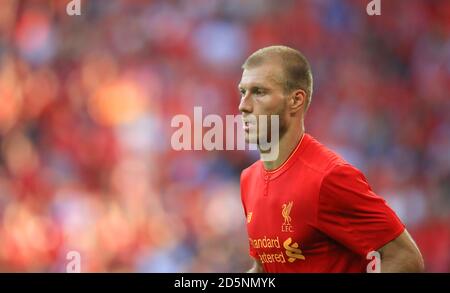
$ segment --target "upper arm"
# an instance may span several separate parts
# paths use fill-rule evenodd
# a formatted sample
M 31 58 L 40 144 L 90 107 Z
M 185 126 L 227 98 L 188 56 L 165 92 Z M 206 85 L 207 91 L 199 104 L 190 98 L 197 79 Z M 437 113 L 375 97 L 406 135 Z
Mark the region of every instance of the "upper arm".
M 336 166 L 325 176 L 322 182 L 319 197 L 319 201 L 316 222 L 316 227 L 321 231 L 328 236 L 359 255 L 366 257 L 366 254 L 377 249 L 396 238 L 404 231 L 404 226 L 393 210 L 387 204 L 384 199 L 373 192 L 363 174 L 351 165 L 346 164 Z
M 381 272 L 424 272 L 424 264 L 423 259 L 419 250 L 417 246 L 412 238 L 405 228 L 402 234 L 379 249 L 378 250 L 381 256 Z

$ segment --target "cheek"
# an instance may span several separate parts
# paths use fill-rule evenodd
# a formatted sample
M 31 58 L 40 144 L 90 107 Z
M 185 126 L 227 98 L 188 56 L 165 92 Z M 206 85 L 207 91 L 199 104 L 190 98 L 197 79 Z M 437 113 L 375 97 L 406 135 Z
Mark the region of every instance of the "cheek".
M 282 129 L 286 127 L 287 119 L 286 114 L 287 116 L 287 100 L 282 97 L 275 97 L 265 103 L 260 103 L 258 107 L 254 108 L 254 112 L 258 117 L 261 115 L 266 115 L 267 123 L 265 128 L 263 124 L 259 125 L 259 117 L 257 122 L 259 127 L 259 130 L 265 133 L 271 126 L 271 120 L 270 115 L 278 115 L 278 126 Z
M 284 98 L 277 106 L 273 113 L 278 115 L 279 121 L 279 127 L 282 132 L 285 128 L 286 128 L 288 123 L 287 110 L 287 102 Z
M 280 122 L 285 119 L 286 112 L 287 106 L 287 100 L 283 97 L 278 97 L 276 101 L 273 106 L 272 114 L 276 114 L 280 116 Z
M 285 111 L 286 105 L 286 101 L 284 97 L 279 95 L 271 95 L 265 97 L 260 101 L 259 106 L 259 110 L 264 113 L 260 113 L 263 114 L 268 114 L 266 115 L 275 114 L 280 114 Z

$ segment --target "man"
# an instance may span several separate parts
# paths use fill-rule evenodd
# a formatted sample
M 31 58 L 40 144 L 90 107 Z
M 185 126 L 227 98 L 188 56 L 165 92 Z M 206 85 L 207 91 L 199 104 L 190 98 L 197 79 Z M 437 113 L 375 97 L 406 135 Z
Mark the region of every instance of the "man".
M 313 80 L 310 67 L 304 56 L 296 50 L 283 46 L 272 46 L 255 51 L 243 64 L 243 74 L 239 86 L 241 97 L 239 109 L 243 116 L 246 142 L 271 140 L 267 131 L 248 117 L 279 115 L 278 157 L 271 161 L 258 161 L 241 173 L 241 196 L 246 217 L 250 248 L 250 254 L 254 259 L 254 267 L 248 272 L 364 272 L 368 271 L 395 272 L 423 272 L 423 261 L 419 250 L 399 219 L 382 198 L 372 191 L 363 174 L 304 131 L 304 116 L 311 102 Z

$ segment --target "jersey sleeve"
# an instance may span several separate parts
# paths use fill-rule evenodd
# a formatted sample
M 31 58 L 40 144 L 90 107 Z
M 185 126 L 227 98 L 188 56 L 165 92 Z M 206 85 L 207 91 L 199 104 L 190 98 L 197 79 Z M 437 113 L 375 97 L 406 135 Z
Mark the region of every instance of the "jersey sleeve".
M 322 182 L 319 197 L 317 212 L 317 228 L 331 238 L 358 254 L 366 256 L 368 252 L 378 249 L 397 237 L 404 231 L 404 225 L 394 212 L 387 204 L 385 200 L 373 192 L 366 179 L 360 171 L 348 164 L 343 164 L 334 167 L 324 178 Z
M 241 199 L 245 217 L 245 222 L 247 225 L 248 213 L 246 206 L 246 199 L 247 195 L 246 192 L 247 188 L 246 190 L 247 179 L 246 181 L 247 175 L 247 169 L 246 169 L 242 171 L 240 179 L 240 185 Z M 259 259 L 258 255 L 254 249 L 249 237 L 249 255 L 255 259 Z

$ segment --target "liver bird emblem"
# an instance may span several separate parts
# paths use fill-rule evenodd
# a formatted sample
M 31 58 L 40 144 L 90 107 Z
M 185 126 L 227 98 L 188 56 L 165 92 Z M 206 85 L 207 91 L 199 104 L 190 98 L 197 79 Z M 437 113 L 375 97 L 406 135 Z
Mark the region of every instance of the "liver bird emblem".
M 282 215 L 284 219 L 284 225 L 290 225 L 292 218 L 291 220 L 290 213 L 292 208 L 293 202 L 294 201 L 291 201 L 286 204 L 283 204 L 282 207 Z

